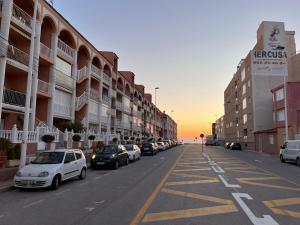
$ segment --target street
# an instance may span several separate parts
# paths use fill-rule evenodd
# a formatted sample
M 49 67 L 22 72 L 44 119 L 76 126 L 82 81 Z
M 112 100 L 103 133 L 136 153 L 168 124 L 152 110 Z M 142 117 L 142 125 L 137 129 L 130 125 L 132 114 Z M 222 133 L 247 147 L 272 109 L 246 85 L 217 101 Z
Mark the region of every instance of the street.
M 206 225 L 213 224 L 232 225 L 237 224 L 274 225 L 278 224 L 295 225 L 300 223 L 300 168 L 290 163 L 283 164 L 275 157 L 247 151 L 236 151 L 226 150 L 221 147 L 205 147 L 202 154 L 201 145 L 186 144 L 161 153 L 155 156 L 144 156 L 141 160 L 115 170 L 88 170 L 86 180 L 75 180 L 64 182 L 57 191 L 45 190 L 13 190 L 0 193 L 0 225 L 33 225 L 37 224 L 48 225 L 127 225 L 135 225 L 139 224 L 152 225 Z

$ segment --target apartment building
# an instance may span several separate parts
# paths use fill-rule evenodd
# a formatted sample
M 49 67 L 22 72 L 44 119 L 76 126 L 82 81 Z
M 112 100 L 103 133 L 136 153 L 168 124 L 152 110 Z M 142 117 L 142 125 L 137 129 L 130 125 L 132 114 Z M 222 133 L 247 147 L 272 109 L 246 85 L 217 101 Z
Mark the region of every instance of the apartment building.
M 222 139 L 223 141 L 224 137 L 224 116 L 222 116 L 216 120 L 215 125 L 216 123 L 215 128 L 216 138 L 218 139 Z
M 224 107 L 225 113 L 224 117 L 225 131 L 225 140 L 231 142 L 240 142 L 244 148 L 255 149 L 255 142 L 254 133 L 261 130 L 265 130 L 273 128 L 272 108 L 272 95 L 271 90 L 283 82 L 283 77 L 272 74 L 258 76 L 253 73 L 251 51 L 241 60 L 237 67 L 237 70 L 224 92 Z M 295 32 L 293 31 L 284 31 L 284 24 L 280 22 L 273 22 L 265 21 L 260 24 L 257 33 L 257 42 L 253 49 L 254 50 L 264 50 L 270 48 L 269 43 L 271 29 L 277 29 L 281 27 L 283 31 L 277 34 L 280 36 L 278 38 L 284 41 L 284 46 L 279 46 L 286 51 L 288 62 L 296 53 L 294 36 Z
M 154 113 L 159 111 L 152 102 L 151 94 L 145 94 L 145 86 L 135 84 L 135 73 L 128 71 L 119 71 L 118 66 L 119 57 L 115 53 L 107 51 L 100 51 L 94 46 L 59 13 L 44 0 L 0 0 L 1 23 L 0 38 L 0 98 L 3 99 L 0 103 L 1 128 L 0 137 L 11 139 L 15 143 L 25 143 L 29 150 L 27 154 L 34 154 L 36 150 L 40 148 L 41 136 L 44 132 L 54 134 L 56 143 L 64 144 L 64 132 L 63 128 L 65 123 L 76 121 L 82 123 L 87 134 L 81 138 L 83 142 L 90 134 L 94 134 L 97 141 L 109 141 L 118 134 L 130 136 L 140 136 L 145 133 L 153 137 L 155 132 L 162 136 L 162 116 L 158 113 L 158 120 L 154 123 Z M 44 128 L 37 131 L 38 126 Z
M 177 123 L 168 115 L 164 112 L 163 115 L 163 138 L 167 139 L 171 139 L 176 140 L 177 138 Z

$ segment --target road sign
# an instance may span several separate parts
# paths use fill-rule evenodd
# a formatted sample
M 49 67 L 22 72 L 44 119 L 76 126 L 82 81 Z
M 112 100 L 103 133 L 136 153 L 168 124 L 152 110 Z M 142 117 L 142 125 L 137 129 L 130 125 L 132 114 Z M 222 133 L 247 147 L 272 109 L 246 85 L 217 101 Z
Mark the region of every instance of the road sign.
M 203 138 L 204 138 L 204 134 L 200 134 L 200 137 Z

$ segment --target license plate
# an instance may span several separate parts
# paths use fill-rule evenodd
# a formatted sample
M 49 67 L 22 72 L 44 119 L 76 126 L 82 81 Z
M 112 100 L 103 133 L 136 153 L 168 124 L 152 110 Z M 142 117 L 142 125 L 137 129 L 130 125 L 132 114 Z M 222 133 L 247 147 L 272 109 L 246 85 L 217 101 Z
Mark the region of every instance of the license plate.
M 95 164 L 100 165 L 104 165 L 106 163 L 104 162 L 98 162 Z
M 144 148 L 144 150 L 149 150 L 149 148 Z
M 23 183 L 29 185 L 31 185 L 35 183 L 34 180 L 24 180 Z

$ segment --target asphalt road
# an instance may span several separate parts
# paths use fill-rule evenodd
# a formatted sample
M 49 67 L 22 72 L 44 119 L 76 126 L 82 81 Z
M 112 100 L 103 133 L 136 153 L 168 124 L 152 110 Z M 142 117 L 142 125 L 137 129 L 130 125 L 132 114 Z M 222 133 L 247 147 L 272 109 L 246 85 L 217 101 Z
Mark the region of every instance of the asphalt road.
M 82 181 L 76 179 L 64 183 L 57 191 L 43 190 L 16 190 L 0 193 L 0 225 L 7 225 L 132 225 L 211 225 L 215 224 L 230 225 L 275 225 L 279 224 L 294 225 L 300 225 L 300 168 L 292 164 L 283 164 L 276 158 L 245 151 L 229 151 L 219 147 L 206 147 L 203 154 L 200 145 L 184 145 L 161 153 L 153 157 L 145 156 L 141 160 L 116 170 L 106 170 L 88 171 L 87 178 Z

